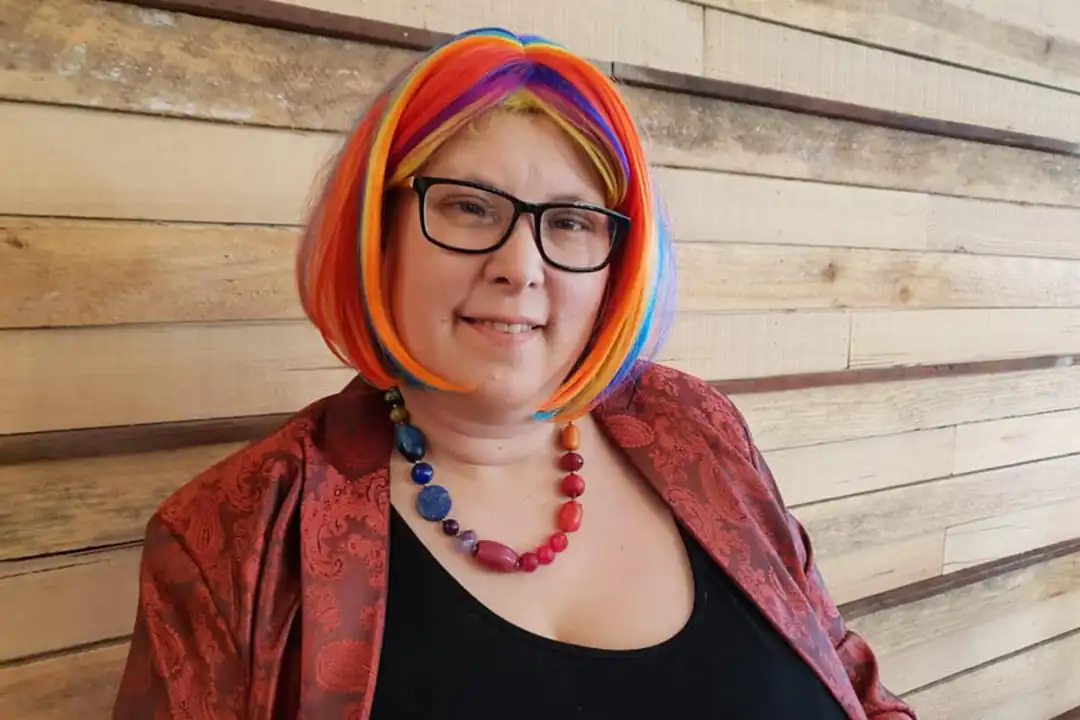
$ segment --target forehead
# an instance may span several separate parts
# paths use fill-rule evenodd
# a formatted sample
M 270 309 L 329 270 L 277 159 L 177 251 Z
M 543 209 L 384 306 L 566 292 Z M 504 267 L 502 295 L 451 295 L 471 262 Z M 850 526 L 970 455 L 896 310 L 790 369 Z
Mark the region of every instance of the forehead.
M 479 181 L 499 188 L 530 201 L 543 201 L 556 197 L 578 197 L 589 202 L 603 203 L 606 195 L 599 174 L 581 146 L 552 119 L 538 112 L 496 110 L 478 119 L 449 139 L 430 159 L 424 173 Z

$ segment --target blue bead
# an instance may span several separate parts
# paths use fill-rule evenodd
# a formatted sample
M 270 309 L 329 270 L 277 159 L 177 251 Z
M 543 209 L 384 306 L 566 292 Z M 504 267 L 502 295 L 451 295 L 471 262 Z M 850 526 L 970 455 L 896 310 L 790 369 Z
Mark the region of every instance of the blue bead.
M 425 462 L 421 462 L 414 465 L 411 470 L 411 476 L 414 482 L 421 485 L 426 485 L 433 479 L 433 469 L 431 465 Z
M 451 498 L 446 488 L 438 485 L 427 485 L 418 493 L 416 504 L 419 514 L 426 519 L 432 521 L 438 521 L 443 519 L 449 514 L 451 507 Z
M 426 439 L 421 431 L 411 424 L 402 423 L 395 426 L 394 432 L 396 446 L 401 455 L 411 462 L 417 462 L 424 457 L 426 450 Z

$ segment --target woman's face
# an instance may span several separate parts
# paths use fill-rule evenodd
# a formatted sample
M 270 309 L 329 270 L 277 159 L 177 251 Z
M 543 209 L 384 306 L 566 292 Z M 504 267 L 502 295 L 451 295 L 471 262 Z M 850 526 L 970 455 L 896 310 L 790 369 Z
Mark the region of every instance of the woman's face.
M 483 401 L 507 410 L 520 407 L 531 411 L 561 383 L 585 347 L 599 312 L 608 278 L 608 269 L 589 273 L 568 272 L 546 264 L 535 241 L 532 215 L 521 215 L 506 243 L 491 253 L 466 254 L 444 249 L 429 241 L 422 232 L 417 194 L 406 190 L 395 205 L 390 225 L 387 269 L 394 321 L 405 346 L 423 366 L 451 382 L 472 386 Z M 495 111 L 445 144 L 421 171 L 421 175 L 474 181 L 507 192 L 526 202 L 578 200 L 604 206 L 604 193 L 596 172 L 577 145 L 551 120 L 539 114 Z M 447 232 L 451 220 L 457 229 L 476 226 L 476 233 L 489 232 L 482 227 L 496 213 L 472 204 L 468 197 L 445 187 L 428 201 L 429 233 Z M 435 205 L 464 219 L 449 218 L 440 226 L 431 218 Z

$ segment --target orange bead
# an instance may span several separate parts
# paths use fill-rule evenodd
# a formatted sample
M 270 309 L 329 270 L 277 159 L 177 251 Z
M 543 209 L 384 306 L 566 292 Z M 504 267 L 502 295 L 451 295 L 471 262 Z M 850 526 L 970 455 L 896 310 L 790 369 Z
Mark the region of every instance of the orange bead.
M 560 437 L 562 448 L 567 451 L 578 450 L 580 443 L 580 435 L 578 426 L 571 424 L 564 427 L 561 432 Z

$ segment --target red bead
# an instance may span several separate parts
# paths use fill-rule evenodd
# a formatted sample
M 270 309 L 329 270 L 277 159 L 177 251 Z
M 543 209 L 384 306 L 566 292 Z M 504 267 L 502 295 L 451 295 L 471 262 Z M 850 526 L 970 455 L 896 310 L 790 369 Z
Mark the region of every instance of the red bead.
M 564 532 L 556 532 L 549 537 L 548 546 L 556 553 L 563 552 L 568 546 L 569 538 Z
M 581 469 L 583 465 L 583 458 L 578 452 L 568 452 L 561 456 L 559 460 L 559 467 L 564 470 L 571 472 L 573 472 Z
M 580 527 L 583 515 L 583 507 L 575 501 L 568 501 L 561 506 L 559 510 L 557 519 L 560 530 L 567 533 L 577 531 Z
M 537 553 L 528 552 L 521 554 L 519 561 L 519 568 L 525 572 L 531 572 L 535 571 L 541 562 Z
M 585 490 L 585 481 L 581 476 L 575 473 L 570 473 L 563 478 L 560 487 L 562 494 L 570 498 L 576 498 L 582 495 Z
M 517 567 L 518 557 L 515 551 L 507 546 L 497 542 L 488 540 L 478 540 L 474 547 L 473 552 L 475 558 L 479 563 L 492 570 L 499 572 L 511 572 Z
M 540 564 L 547 565 L 553 562 L 555 558 L 555 552 L 549 546 L 542 546 L 536 550 L 536 556 Z

